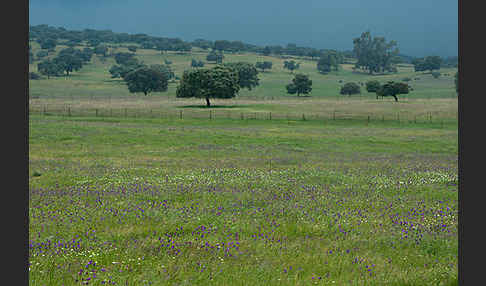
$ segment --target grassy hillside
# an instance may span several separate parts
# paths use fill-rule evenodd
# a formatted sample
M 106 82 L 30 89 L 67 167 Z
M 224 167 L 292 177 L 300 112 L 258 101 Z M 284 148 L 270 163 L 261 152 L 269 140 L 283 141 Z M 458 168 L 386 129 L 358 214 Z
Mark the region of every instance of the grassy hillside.
M 320 74 L 316 68 L 316 61 L 305 59 L 294 59 L 301 63 L 300 68 L 293 72 L 308 74 L 313 82 L 312 97 L 321 98 L 334 98 L 339 96 L 340 86 L 346 82 L 352 81 L 364 83 L 369 80 L 374 79 L 384 82 L 391 80 L 399 81 L 407 77 L 412 79 L 410 83 L 415 91 L 403 97 L 416 99 L 421 98 L 456 98 L 453 75 L 457 69 L 441 69 L 442 76 L 435 80 L 430 74 L 420 72 L 416 74 L 413 70 L 413 66 L 405 64 L 399 65 L 397 74 L 381 75 L 375 75 L 371 76 L 365 73 L 357 73 L 352 71 L 352 64 L 342 64 L 340 70 L 326 75 Z M 91 96 L 128 96 L 129 93 L 123 81 L 111 79 L 108 71 L 115 62 L 111 56 L 103 63 L 97 56 L 93 56 L 92 62 L 73 74 L 70 78 L 53 78 L 49 80 L 30 81 L 30 97 L 67 97 L 72 96 L 76 97 Z M 286 92 L 285 86 L 294 77 L 289 71 L 283 69 L 283 62 L 287 59 L 251 54 L 225 54 L 224 62 L 232 62 L 241 61 L 253 63 L 260 61 L 270 61 L 274 64 L 271 70 L 259 74 L 260 86 L 251 91 L 242 90 L 238 98 L 253 97 L 267 98 L 284 96 L 291 97 Z M 171 66 L 177 76 L 181 76 L 184 70 L 189 69 L 192 58 L 206 62 L 206 56 L 208 52 L 198 51 L 188 54 L 180 54 L 169 52 L 163 54 L 155 50 L 138 49 L 136 53 L 137 58 L 147 64 L 162 64 L 165 58 L 173 62 Z M 151 96 L 162 96 L 175 97 L 175 91 L 176 83 L 170 85 L 168 92 L 164 93 L 155 93 Z M 128 52 L 127 48 L 111 48 L 110 53 L 123 52 Z M 373 98 L 375 94 L 368 94 L 363 86 L 362 97 Z M 35 55 L 39 49 L 37 43 L 31 42 L 32 50 Z M 30 71 L 36 71 L 37 61 L 29 66 Z M 56 51 L 66 48 L 66 46 L 57 46 Z M 207 68 L 215 64 L 206 63 Z

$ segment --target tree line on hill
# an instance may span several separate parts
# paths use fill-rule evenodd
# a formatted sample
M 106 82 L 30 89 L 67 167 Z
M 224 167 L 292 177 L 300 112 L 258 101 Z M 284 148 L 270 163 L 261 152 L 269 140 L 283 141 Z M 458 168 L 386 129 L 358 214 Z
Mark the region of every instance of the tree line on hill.
M 83 65 L 89 62 L 94 53 L 102 59 L 112 55 L 117 63 L 108 70 L 112 78 L 120 78 L 125 81 L 130 92 L 141 92 L 145 94 L 155 91 L 166 91 L 169 80 L 176 77 L 170 67 L 171 62 L 166 59 L 164 64 L 147 65 L 135 58 L 135 53 L 139 47 L 133 44 L 126 46 L 129 52 L 108 53 L 108 43 L 138 43 L 143 48 L 154 48 L 146 42 L 157 43 L 155 48 L 162 50 L 190 51 L 193 45 L 180 44 L 183 40 L 148 36 L 144 34 L 131 35 L 124 33 L 114 33 L 110 31 L 99 31 L 88 29 L 81 31 L 69 31 L 63 28 L 56 28 L 45 25 L 30 26 L 29 38 L 37 41 L 43 49 L 35 54 L 38 59 L 45 58 L 54 51 L 59 39 L 64 39 L 63 45 L 71 46 L 60 51 L 54 58 L 50 57 L 38 64 L 38 71 L 48 77 L 64 75 L 68 76 L 72 72 L 81 69 Z M 184 72 L 177 91 L 177 97 L 204 97 L 210 107 L 209 97 L 226 98 L 232 97 L 242 88 L 250 89 L 258 85 L 258 69 L 263 71 L 272 69 L 272 61 L 258 62 L 254 64 L 240 62 L 223 64 L 224 53 L 243 51 L 250 47 L 239 41 L 228 41 L 222 40 L 213 42 L 201 39 L 194 41 L 200 48 L 211 49 L 205 59 L 219 65 L 210 69 L 197 69 L 204 67 L 204 62 L 192 59 L 191 66 L 195 69 Z M 351 52 L 356 61 L 354 68 L 373 74 L 397 71 L 396 65 L 402 61 L 395 41 L 386 41 L 384 37 L 373 37 L 368 30 L 353 40 L 354 48 Z M 339 70 L 340 65 L 345 63 L 350 54 L 333 50 L 308 50 L 308 54 L 299 52 L 307 49 L 298 47 L 294 44 L 288 44 L 284 52 L 291 55 L 304 55 L 318 58 L 316 66 L 318 71 L 323 74 Z M 367 91 L 376 92 L 377 96 L 392 96 L 398 101 L 396 95 L 408 93 L 408 84 L 389 82 L 383 85 L 367 82 Z M 434 75 L 434 70 L 438 70 L 446 61 L 446 65 L 454 65 L 454 57 L 443 61 L 439 56 L 428 56 L 423 58 L 411 59 L 416 71 L 429 71 Z M 306 74 L 296 74 L 292 82 L 286 85 L 287 93 L 300 95 L 310 93 L 312 89 L 312 82 Z M 341 87 L 340 94 L 347 95 L 360 93 L 360 86 L 354 83 L 348 83 Z M 300 68 L 300 63 L 293 60 L 284 60 L 283 68 L 292 72 Z M 279 54 L 282 50 L 275 47 L 266 46 L 261 53 L 268 54 Z M 85 40 L 88 46 L 78 50 L 72 47 L 79 44 Z M 29 61 L 31 64 L 34 57 L 29 44 Z M 456 91 L 458 85 L 456 73 Z M 32 79 L 37 78 L 31 74 Z
M 211 51 L 207 60 L 221 63 L 224 53 L 251 52 L 264 55 L 308 57 L 319 61 L 319 72 L 326 73 L 332 69 L 336 70 L 338 65 L 348 62 L 351 58 L 356 59 L 355 68 L 366 71 L 370 74 L 384 72 L 395 72 L 397 63 L 410 63 L 415 65 L 420 59 L 400 54 L 395 41 L 386 42 L 384 37 L 372 37 L 369 31 L 362 33 L 360 37 L 353 39 L 354 49 L 350 51 L 340 51 L 329 49 L 319 49 L 307 47 L 301 47 L 289 42 L 286 46 L 275 45 L 259 46 L 236 41 L 220 40 L 213 41 L 202 39 L 197 39 L 191 42 L 184 41 L 178 38 L 157 37 L 141 33 L 136 34 L 116 33 L 109 30 L 103 30 L 85 29 L 80 31 L 68 30 L 62 27 L 54 27 L 43 24 L 29 27 L 29 40 L 38 42 L 42 49 L 48 52 L 53 51 L 57 45 L 62 44 L 71 47 L 77 46 L 84 42 L 93 49 L 99 49 L 102 54 L 106 52 L 109 45 L 118 45 L 128 43 L 138 44 L 140 48 L 158 50 L 162 52 L 173 51 L 186 53 L 191 51 L 192 46 Z M 441 59 L 440 67 L 457 67 L 457 57 Z M 132 44 L 126 47 L 134 53 L 138 47 Z M 418 69 L 422 68 L 419 63 Z
M 206 50 L 231 53 L 246 52 L 251 52 L 266 55 L 310 57 L 312 59 L 318 59 L 324 52 L 332 51 L 339 54 L 341 58 L 349 58 L 353 56 L 351 51 L 340 51 L 297 46 L 296 44 L 290 43 L 285 46 L 275 45 L 261 46 L 245 43 L 241 41 L 213 40 L 197 39 L 190 42 L 182 40 L 178 38 L 156 37 L 141 33 L 136 34 L 120 33 L 116 33 L 109 30 L 101 30 L 85 29 L 80 31 L 68 30 L 62 27 L 54 27 L 43 24 L 29 27 L 29 40 L 38 42 L 42 49 L 53 51 L 56 45 L 62 44 L 73 47 L 84 42 L 90 47 L 94 47 L 105 44 L 113 44 L 135 43 L 144 49 L 154 49 L 163 52 L 167 51 L 186 52 L 191 51 L 192 47 L 197 47 Z

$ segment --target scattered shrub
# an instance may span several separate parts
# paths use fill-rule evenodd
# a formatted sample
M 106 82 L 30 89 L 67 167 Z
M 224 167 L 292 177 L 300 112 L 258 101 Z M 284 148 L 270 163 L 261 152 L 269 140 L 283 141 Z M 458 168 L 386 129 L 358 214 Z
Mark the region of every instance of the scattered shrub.
M 380 89 L 381 85 L 379 81 L 375 80 L 371 80 L 371 81 L 366 82 L 366 90 L 369 92 L 376 92 Z
M 345 84 L 341 87 L 340 94 L 344 95 L 348 95 L 350 96 L 353 94 L 361 94 L 360 87 L 357 83 L 351 82 Z

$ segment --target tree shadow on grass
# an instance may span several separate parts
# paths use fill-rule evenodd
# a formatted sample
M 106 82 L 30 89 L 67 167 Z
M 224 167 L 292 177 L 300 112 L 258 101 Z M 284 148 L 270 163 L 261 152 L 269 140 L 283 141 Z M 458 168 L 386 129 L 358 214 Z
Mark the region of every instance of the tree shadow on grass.
M 103 80 L 103 82 L 107 82 L 118 83 L 124 83 L 122 84 L 126 83 L 122 80 L 124 79 L 107 79 Z
M 249 108 L 254 106 L 252 105 L 211 105 L 209 108 L 207 105 L 203 104 L 199 105 L 186 105 L 176 106 L 179 108 L 197 108 L 204 109 L 221 108 Z

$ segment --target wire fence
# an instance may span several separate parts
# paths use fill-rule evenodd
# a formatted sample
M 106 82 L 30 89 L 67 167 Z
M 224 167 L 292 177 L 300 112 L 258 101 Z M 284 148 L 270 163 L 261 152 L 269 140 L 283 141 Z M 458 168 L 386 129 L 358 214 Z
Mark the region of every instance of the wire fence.
M 457 122 L 458 118 L 457 111 L 454 115 L 449 112 L 426 112 L 411 114 L 408 112 L 401 112 L 382 114 L 370 113 L 354 114 L 346 111 L 334 110 L 330 112 L 318 113 L 304 113 L 294 112 L 290 113 L 268 112 L 248 112 L 229 110 L 221 110 L 206 108 L 201 108 L 200 110 L 190 109 L 168 110 L 133 108 L 90 108 L 74 107 L 70 105 L 48 104 L 42 105 L 29 105 L 29 114 L 35 114 L 47 116 L 52 115 L 70 117 L 88 117 L 111 118 L 148 118 L 177 119 L 181 120 L 188 119 L 205 119 L 212 120 L 221 119 L 244 120 L 284 120 L 291 121 L 340 120 L 353 120 L 362 121 L 366 123 L 379 122 L 419 123 L 444 124 L 444 123 Z

